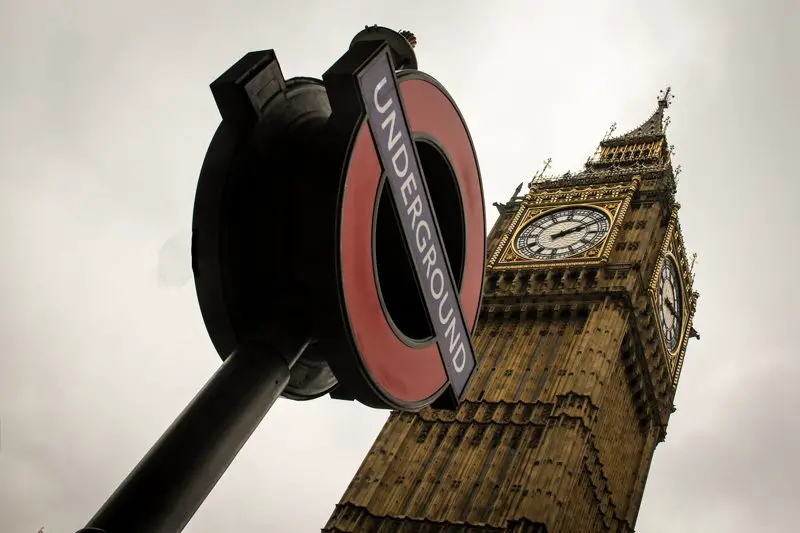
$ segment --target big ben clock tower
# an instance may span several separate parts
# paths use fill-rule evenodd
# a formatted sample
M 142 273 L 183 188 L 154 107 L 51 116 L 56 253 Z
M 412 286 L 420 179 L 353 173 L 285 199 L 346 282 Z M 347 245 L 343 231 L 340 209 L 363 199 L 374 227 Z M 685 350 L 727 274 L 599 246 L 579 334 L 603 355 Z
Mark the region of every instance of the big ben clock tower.
M 418 413 L 392 413 L 323 531 L 328 532 L 632 532 L 634 528 L 654 450 L 664 438 L 689 337 L 698 336 L 692 326 L 697 297 L 678 219 L 679 205 L 675 202 L 676 180 L 665 132 L 665 115 L 671 96 L 667 89 L 649 120 L 625 135 L 605 137 L 582 171 L 555 177 L 535 176 L 526 193 L 497 206 L 500 215 L 488 238 L 488 257 L 481 318 L 472 337 L 481 364 L 457 413 L 425 409 Z

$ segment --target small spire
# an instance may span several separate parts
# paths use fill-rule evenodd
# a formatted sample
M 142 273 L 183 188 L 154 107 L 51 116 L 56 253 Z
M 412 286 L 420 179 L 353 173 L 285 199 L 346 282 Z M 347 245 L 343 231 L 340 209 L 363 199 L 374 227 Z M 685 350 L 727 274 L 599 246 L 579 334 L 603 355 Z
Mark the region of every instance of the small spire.
M 616 130 L 617 124 L 615 121 L 610 127 L 603 138 L 603 140 L 609 139 L 615 130 Z
M 549 157 L 547 159 L 543 161 L 543 169 L 539 172 L 536 175 L 540 177 L 543 176 L 547 169 L 549 168 L 553 158 Z
M 543 169 L 536 172 L 531 180 L 530 185 L 537 182 L 544 181 L 544 174 L 550 166 L 552 159 L 553 158 L 549 157 L 543 161 Z

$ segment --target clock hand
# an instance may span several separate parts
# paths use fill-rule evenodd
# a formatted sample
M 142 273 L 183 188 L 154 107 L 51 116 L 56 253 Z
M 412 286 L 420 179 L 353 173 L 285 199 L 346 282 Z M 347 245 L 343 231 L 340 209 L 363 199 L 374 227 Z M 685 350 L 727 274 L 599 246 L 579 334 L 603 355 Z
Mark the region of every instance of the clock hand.
M 665 303 L 673 317 L 678 315 L 677 314 L 673 305 L 672 301 L 667 298 L 665 298 Z
M 586 228 L 590 225 L 594 223 L 594 221 L 592 222 L 579 224 L 578 226 L 564 230 L 553 235 L 552 238 L 559 238 L 567 235 L 571 233 L 579 231 Z
M 580 225 L 575 227 L 564 230 L 558 233 L 553 236 L 555 238 L 559 238 L 565 236 L 578 230 L 583 226 Z
M 555 239 L 560 238 L 576 231 L 577 231 L 583 227 L 584 226 L 580 225 L 575 227 L 564 230 L 561 231 L 553 235 L 552 238 Z

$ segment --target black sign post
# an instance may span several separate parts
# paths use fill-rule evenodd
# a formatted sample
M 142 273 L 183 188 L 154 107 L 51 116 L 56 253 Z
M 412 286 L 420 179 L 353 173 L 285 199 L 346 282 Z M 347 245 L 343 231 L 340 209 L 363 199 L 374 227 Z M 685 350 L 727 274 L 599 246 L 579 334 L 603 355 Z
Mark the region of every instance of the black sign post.
M 252 433 L 287 386 L 292 366 L 302 354 L 302 349 L 292 353 L 281 354 L 274 347 L 253 344 L 240 348 L 230 355 L 207 383 L 81 532 L 128 533 L 174 533 L 182 530 L 206 498 Z
M 87 525 L 83 533 L 176 533 L 183 529 L 278 397 L 307 401 L 326 394 L 380 408 L 416 410 L 429 406 L 456 409 L 477 366 L 469 336 L 476 322 L 481 300 L 485 253 L 484 205 L 477 160 L 465 123 L 452 99 L 433 78 L 416 70 L 416 59 L 408 37 L 379 26 L 359 32 L 349 49 L 320 80 L 309 78 L 284 79 L 274 51 L 250 52 L 210 85 L 223 119 L 209 147 L 198 182 L 193 222 L 192 263 L 198 299 L 209 336 L 224 363 Z

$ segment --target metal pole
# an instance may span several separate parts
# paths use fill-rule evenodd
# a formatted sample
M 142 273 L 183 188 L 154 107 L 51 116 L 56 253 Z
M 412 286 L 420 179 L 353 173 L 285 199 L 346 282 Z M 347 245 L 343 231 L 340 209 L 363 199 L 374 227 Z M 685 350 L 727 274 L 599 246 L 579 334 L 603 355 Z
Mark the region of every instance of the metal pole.
M 259 344 L 250 344 L 239 348 L 230 355 L 202 389 L 80 533 L 178 533 L 184 528 L 289 382 L 291 368 L 306 348 L 307 342 L 295 353 L 284 355 L 270 347 Z

